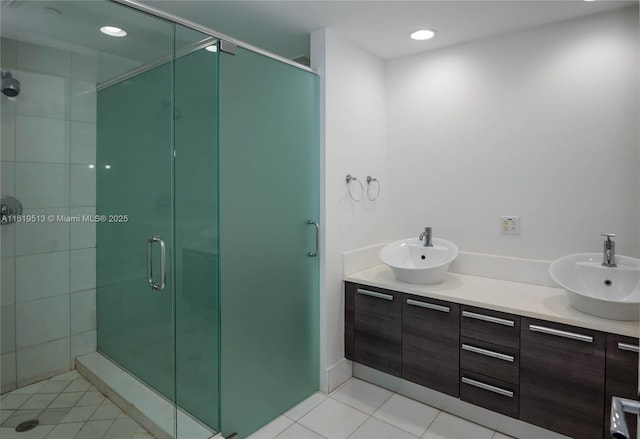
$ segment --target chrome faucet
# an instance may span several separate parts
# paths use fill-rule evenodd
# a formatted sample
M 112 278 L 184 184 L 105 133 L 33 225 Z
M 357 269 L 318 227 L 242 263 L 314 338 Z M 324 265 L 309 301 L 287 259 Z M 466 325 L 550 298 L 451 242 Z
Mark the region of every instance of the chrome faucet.
M 430 227 L 425 227 L 424 232 L 420 233 L 419 238 L 420 241 L 424 240 L 424 246 L 427 247 L 431 247 L 433 246 L 432 241 L 432 228 Z
M 608 267 L 616 267 L 615 258 L 615 242 L 610 238 L 615 238 L 615 234 L 605 234 L 600 235 L 607 238 L 603 243 L 603 261 L 601 265 Z

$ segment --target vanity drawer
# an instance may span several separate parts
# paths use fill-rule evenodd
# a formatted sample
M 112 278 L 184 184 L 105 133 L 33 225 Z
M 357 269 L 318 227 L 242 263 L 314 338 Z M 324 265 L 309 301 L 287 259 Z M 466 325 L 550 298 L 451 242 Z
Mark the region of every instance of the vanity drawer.
M 512 383 L 519 384 L 519 350 L 469 338 L 462 337 L 460 347 L 460 368 L 479 373 Z
M 518 418 L 519 410 L 519 388 L 518 384 L 511 383 L 487 376 L 463 369 L 460 369 L 460 398 L 465 401 L 514 418 Z
M 490 310 L 468 306 L 463 306 L 461 314 L 461 335 L 479 340 L 484 340 L 499 345 L 507 346 L 512 348 L 519 349 L 520 317 L 515 315 Z

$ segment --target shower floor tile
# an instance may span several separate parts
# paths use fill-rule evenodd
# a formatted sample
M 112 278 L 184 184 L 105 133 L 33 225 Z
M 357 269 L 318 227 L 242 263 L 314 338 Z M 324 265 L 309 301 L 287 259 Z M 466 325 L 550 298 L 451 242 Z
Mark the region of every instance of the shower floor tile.
M 43 381 L 10 392 L 0 397 L 0 438 L 5 439 L 17 438 L 22 439 L 155 439 L 152 435 L 124 413 L 74 370 Z M 19 433 L 15 431 L 15 427 L 22 422 L 31 419 L 38 419 L 39 425 L 30 431 Z

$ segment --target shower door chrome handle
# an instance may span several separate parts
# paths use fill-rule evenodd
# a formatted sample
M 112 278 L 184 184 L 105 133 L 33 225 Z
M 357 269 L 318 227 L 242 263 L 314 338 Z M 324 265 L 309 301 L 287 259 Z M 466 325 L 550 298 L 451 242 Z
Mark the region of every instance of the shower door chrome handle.
M 154 236 L 147 241 L 147 280 L 150 287 L 155 291 L 159 291 L 164 289 L 166 285 L 166 247 L 164 241 L 158 236 Z M 160 244 L 160 283 L 154 283 L 153 274 L 153 259 L 152 254 L 153 244 L 156 242 Z
M 315 239 L 315 251 L 313 252 L 309 252 L 308 255 L 310 257 L 317 257 L 319 254 L 319 224 L 316 222 L 312 220 L 308 220 L 308 225 L 314 225 L 316 234 Z

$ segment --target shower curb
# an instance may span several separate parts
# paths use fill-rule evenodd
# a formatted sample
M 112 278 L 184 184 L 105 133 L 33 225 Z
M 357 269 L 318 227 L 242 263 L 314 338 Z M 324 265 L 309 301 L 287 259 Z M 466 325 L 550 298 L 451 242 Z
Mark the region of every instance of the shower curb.
M 76 358 L 76 369 L 82 376 L 107 397 L 124 412 L 152 434 L 157 439 L 174 439 L 174 416 L 175 410 L 173 404 L 98 352 L 93 352 Z M 179 439 L 216 439 L 223 437 L 211 431 L 179 409 L 177 413 Z

